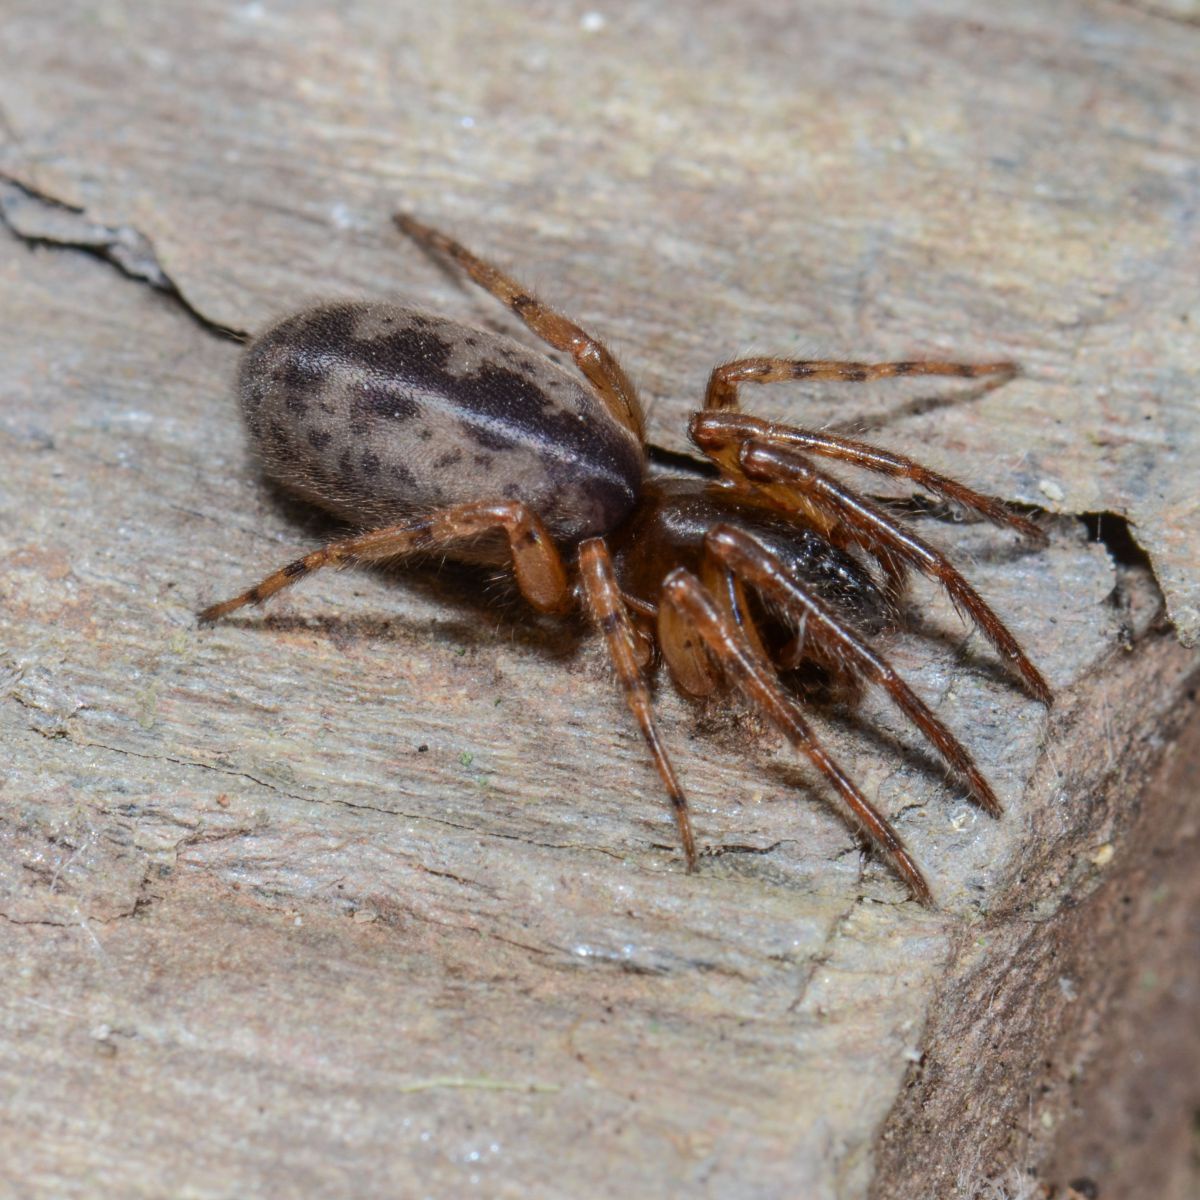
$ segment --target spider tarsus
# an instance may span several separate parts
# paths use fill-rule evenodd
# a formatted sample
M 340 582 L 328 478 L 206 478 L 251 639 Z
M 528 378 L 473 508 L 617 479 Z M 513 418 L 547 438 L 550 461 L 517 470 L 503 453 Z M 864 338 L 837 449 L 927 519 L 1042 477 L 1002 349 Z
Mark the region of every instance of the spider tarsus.
M 1021 375 L 1019 364 L 1012 362 L 998 362 L 987 364 L 981 364 L 974 366 L 971 373 L 975 375 L 1003 375 L 1011 379 Z
M 908 883 L 914 899 L 925 908 L 936 909 L 937 905 L 932 892 L 922 874 L 913 865 L 913 874 L 903 874 Z
M 217 603 L 202 610 L 197 616 L 198 623 L 202 626 L 210 626 L 225 616 L 248 603 L 254 603 L 255 601 L 238 597 L 235 599 Z
M 1002 805 L 991 786 L 972 764 L 972 770 L 966 773 L 966 780 L 971 797 L 987 816 L 997 819 L 1002 817 L 1004 810 Z
M 1047 707 L 1052 707 L 1054 702 L 1053 693 L 1048 683 L 1038 669 L 1022 654 L 1018 662 L 1018 669 L 1033 697 Z
M 865 825 L 854 819 L 855 826 L 866 841 L 866 849 L 877 851 L 908 885 L 913 899 L 924 907 L 931 908 L 937 907 L 931 890 L 922 872 L 893 828 L 884 821 L 882 829 L 873 832 Z
M 409 213 L 402 211 L 396 211 L 392 218 L 397 227 L 407 235 L 417 238 L 424 239 L 434 232 L 430 227 L 426 226 Z
M 858 830 L 864 839 L 864 848 L 868 853 L 872 852 L 879 853 L 908 887 L 911 898 L 923 907 L 933 909 L 937 907 L 931 890 L 922 872 L 903 844 L 896 838 L 893 844 L 881 842 L 860 825 Z

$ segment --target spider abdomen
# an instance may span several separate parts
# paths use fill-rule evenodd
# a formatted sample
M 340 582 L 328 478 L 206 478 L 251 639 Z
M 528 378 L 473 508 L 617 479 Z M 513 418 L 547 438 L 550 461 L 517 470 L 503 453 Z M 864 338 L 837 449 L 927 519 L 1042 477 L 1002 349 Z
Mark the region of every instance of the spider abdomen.
M 306 309 L 275 324 L 250 342 L 240 365 L 239 391 L 246 422 L 267 474 L 290 490 L 357 525 L 382 525 L 470 501 L 516 500 L 531 506 L 558 539 L 569 544 L 616 528 L 634 507 L 642 485 L 644 453 L 635 436 L 612 419 L 595 395 L 555 363 L 511 339 L 407 308 L 379 303 L 347 302 Z

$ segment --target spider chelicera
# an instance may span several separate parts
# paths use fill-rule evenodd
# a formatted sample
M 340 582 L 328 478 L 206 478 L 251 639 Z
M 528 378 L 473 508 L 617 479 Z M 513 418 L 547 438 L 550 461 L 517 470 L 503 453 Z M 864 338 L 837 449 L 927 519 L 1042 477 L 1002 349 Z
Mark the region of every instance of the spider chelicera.
M 868 363 L 752 357 L 715 367 L 688 436 L 716 467 L 715 477 L 681 477 L 648 468 L 642 405 L 626 373 L 603 345 L 448 236 L 402 214 L 398 227 L 430 252 L 456 265 L 514 312 L 538 338 L 571 356 L 587 382 L 514 340 L 404 307 L 366 301 L 311 307 L 274 324 L 248 344 L 238 381 L 245 421 L 269 477 L 365 531 L 304 555 L 238 596 L 203 610 L 208 622 L 265 599 L 321 567 L 385 561 L 432 553 L 469 562 L 510 564 L 520 593 L 539 612 L 564 613 L 582 603 L 602 634 L 623 691 L 670 798 L 689 871 L 698 855 L 685 795 L 654 722 L 647 672 L 660 658 L 683 693 L 703 698 L 724 683 L 734 686 L 826 777 L 845 815 L 893 865 L 922 903 L 932 901 L 925 879 L 894 829 L 817 740 L 804 713 L 803 692 L 790 683 L 804 668 L 840 685 L 878 684 L 926 737 L 979 806 L 997 816 L 1000 802 L 967 750 L 873 646 L 872 640 L 897 613 L 911 568 L 937 581 L 1019 675 L 1032 696 L 1049 704 L 1050 688 L 1004 624 L 946 556 L 890 512 L 815 464 L 824 458 L 898 478 L 1041 543 L 1044 532 L 1000 502 L 900 455 L 845 437 L 768 421 L 739 411 L 739 385 L 798 380 L 864 381 L 904 376 L 1005 377 L 1015 372 L 1011 363 L 902 362 Z

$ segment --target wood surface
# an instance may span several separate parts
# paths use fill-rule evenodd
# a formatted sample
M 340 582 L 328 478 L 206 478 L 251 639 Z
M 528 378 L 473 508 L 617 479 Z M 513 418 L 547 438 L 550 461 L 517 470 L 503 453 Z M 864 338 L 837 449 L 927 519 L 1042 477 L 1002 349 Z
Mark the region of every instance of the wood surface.
M 1177 1148 L 1200 1071 L 1182 997 L 1200 994 L 1194 971 L 1196 805 L 1188 769 L 1200 629 L 1197 183 L 1199 30 L 1177 4 L 633 4 L 595 10 L 540 4 L 5 2 L 0 36 L 0 385 L 0 946 L 0 1180 L 17 1196 L 1016 1196 L 1096 1170 L 1119 1195 L 1130 1160 L 1085 1136 L 1087 1106 L 1130 1093 L 1139 1012 L 1179 1029 L 1156 1092 L 1174 1100 L 1141 1130 L 1155 1146 Z M 315 297 L 383 295 L 512 332 L 507 314 L 440 271 L 390 227 L 399 206 L 445 227 L 606 339 L 644 391 L 653 443 L 676 451 L 713 364 L 749 352 L 823 357 L 1015 359 L 1023 376 L 991 392 L 959 386 L 779 387 L 746 395 L 753 411 L 849 427 L 1044 513 L 1051 547 L 1032 551 L 987 526 L 918 515 L 919 529 L 951 551 L 1033 654 L 1058 694 L 1051 712 L 1027 698 L 933 588 L 917 584 L 909 629 L 888 639 L 887 654 L 976 754 L 1008 810 L 999 822 L 979 815 L 886 702 L 816 717 L 833 752 L 898 823 L 939 901 L 922 910 L 828 809 L 813 775 L 737 704 L 687 705 L 660 682 L 661 723 L 693 802 L 703 869 L 686 876 L 657 779 L 587 629 L 495 604 L 462 572 L 320 574 L 264 611 L 199 630 L 193 614 L 331 535 L 332 523 L 266 489 L 248 457 L 231 389 L 240 332 Z M 1189 1195 L 1184 1153 L 1139 1162 L 1162 1196 Z

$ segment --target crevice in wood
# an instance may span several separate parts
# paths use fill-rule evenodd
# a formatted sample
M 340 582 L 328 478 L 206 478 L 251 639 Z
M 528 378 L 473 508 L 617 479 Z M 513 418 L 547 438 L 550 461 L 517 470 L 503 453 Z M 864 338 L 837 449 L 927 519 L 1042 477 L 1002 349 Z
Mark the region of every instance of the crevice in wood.
M 212 320 L 193 306 L 160 264 L 151 239 L 129 225 L 110 226 L 90 219 L 83 208 L 43 192 L 12 174 L 0 172 L 0 221 L 20 240 L 28 245 L 83 251 L 115 267 L 129 279 L 146 284 L 170 297 L 196 322 L 213 334 L 239 342 L 248 339 L 245 331 L 230 328 Z

